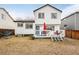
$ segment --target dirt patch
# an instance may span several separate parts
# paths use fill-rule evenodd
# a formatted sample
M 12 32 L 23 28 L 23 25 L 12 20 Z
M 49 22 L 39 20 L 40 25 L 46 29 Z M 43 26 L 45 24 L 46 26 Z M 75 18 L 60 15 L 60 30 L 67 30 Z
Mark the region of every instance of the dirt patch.
M 38 39 L 32 40 L 32 38 L 28 36 L 22 37 L 17 37 L 13 36 L 8 39 L 2 38 L 0 40 L 0 54 L 3 55 L 1 54 L 6 55 L 73 55 L 77 54 L 75 55 L 79 54 L 79 40 L 76 40 L 72 39 L 74 40 L 67 38 L 63 41 L 61 42 L 54 42 L 49 39 L 40 39 L 42 40 Z

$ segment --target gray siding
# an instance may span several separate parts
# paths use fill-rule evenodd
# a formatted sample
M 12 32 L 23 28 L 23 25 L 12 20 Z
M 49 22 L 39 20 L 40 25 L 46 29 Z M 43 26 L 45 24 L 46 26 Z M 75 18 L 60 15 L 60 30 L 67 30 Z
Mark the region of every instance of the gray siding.
M 61 29 L 64 29 L 64 25 L 67 25 L 66 29 L 70 29 L 75 30 L 75 14 L 72 15 L 68 17 L 63 20 L 62 19 L 61 25 Z
M 76 13 L 76 30 L 79 30 L 79 13 Z

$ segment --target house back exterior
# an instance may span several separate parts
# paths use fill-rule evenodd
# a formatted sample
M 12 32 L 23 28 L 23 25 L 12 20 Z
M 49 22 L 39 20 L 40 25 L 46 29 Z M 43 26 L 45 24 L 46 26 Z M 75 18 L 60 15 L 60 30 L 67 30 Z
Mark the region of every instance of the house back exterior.
M 17 21 L 13 20 L 13 19 L 5 9 L 0 9 L 0 13 L 1 17 L 0 22 L 0 29 L 7 29 L 14 30 L 16 36 L 17 35 L 32 35 L 36 38 L 37 38 L 51 37 L 51 32 L 53 35 L 55 31 L 60 31 L 61 19 L 61 15 L 62 11 L 52 6 L 52 5 L 47 4 L 39 8 L 37 8 L 37 9 L 33 11 L 34 15 L 35 20 L 34 18 L 34 20 L 27 19 L 29 20 L 15 20 Z
M 34 9 L 35 22 L 35 30 L 34 28 L 35 31 L 34 36 L 37 37 L 50 37 L 50 33 L 52 30 L 52 33 L 57 30 L 61 31 L 60 30 L 61 19 L 61 15 L 62 11 L 48 4 L 46 5 L 45 5 L 35 10 Z M 46 33 L 44 33 L 44 27 L 43 29 L 44 25 L 44 21 L 46 24 Z

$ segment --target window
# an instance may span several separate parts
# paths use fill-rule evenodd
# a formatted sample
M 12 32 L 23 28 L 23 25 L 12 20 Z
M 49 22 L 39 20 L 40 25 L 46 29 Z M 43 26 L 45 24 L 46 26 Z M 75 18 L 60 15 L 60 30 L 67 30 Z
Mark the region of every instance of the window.
M 39 13 L 38 16 L 38 18 L 44 18 L 44 13 Z
M 19 27 L 23 27 L 23 23 L 18 23 L 17 26 Z
M 36 31 L 35 33 L 38 37 L 40 35 L 40 31 Z
M 39 32 L 40 27 L 38 26 L 36 26 L 36 32 L 35 33 L 38 37 L 40 34 L 40 30 Z
M 4 14 L 1 14 L 1 18 L 4 19 Z
M 26 24 L 25 27 L 27 29 L 32 29 L 33 28 L 33 24 Z
M 51 18 L 53 19 L 57 19 L 57 13 L 51 13 Z
M 52 30 L 52 27 L 51 26 L 47 26 L 46 30 L 47 29 L 48 30 Z
M 5 19 L 5 15 L 4 14 L 0 14 L 0 19 Z
M 41 28 L 38 26 L 36 26 L 36 30 L 39 30 Z
M 47 30 L 53 30 L 54 32 L 54 26 L 47 26 Z

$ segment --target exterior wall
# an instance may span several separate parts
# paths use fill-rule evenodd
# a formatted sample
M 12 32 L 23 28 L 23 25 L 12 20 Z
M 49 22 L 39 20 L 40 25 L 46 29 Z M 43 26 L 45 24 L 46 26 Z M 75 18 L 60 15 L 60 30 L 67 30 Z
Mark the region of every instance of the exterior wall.
M 76 15 L 76 30 L 79 30 L 79 11 Z
M 54 25 L 55 27 L 55 31 L 58 30 L 60 31 L 60 25 Z
M 33 29 L 26 29 L 25 26 L 26 23 L 23 23 L 23 27 L 17 27 L 17 23 L 19 22 L 16 22 L 16 24 L 15 35 L 22 34 L 27 34 L 25 35 L 30 34 L 34 34 L 34 24 L 32 22 L 33 26 Z M 29 23 L 28 22 L 28 24 L 29 24 Z
M 67 29 L 71 30 L 75 30 L 75 26 L 76 14 L 74 14 L 70 16 L 69 17 L 64 19 L 64 20 L 61 21 L 61 29 L 64 29 L 64 25 L 67 25 L 66 29 L 69 30 Z
M 43 30 L 43 25 L 45 21 L 46 23 L 46 25 L 53 26 L 54 26 L 54 30 L 54 31 L 52 30 L 53 32 L 56 31 L 56 30 L 60 30 L 61 18 L 61 12 L 49 6 L 46 6 L 34 12 L 35 20 L 35 26 L 38 25 L 40 26 L 40 30 L 36 30 L 35 28 L 35 31 L 38 31 L 41 33 Z M 46 34 L 47 33 L 44 37 L 43 35 L 38 35 L 34 34 L 35 37 L 41 37 L 39 38 L 47 37 L 51 37 L 51 34 L 50 36 L 51 33 L 50 34 L 51 31 L 51 30 L 46 30 Z M 57 13 L 57 19 L 51 19 L 51 13 Z M 38 16 L 39 13 L 44 13 L 45 18 L 43 19 L 39 19 Z M 35 32 L 35 33 L 36 33 L 37 32 Z
M 13 21 L 3 9 L 0 9 L 0 15 L 3 14 L 4 14 L 5 18 L 6 19 L 1 19 L 0 17 L 0 29 L 15 29 L 15 23 Z
M 60 30 L 60 25 L 57 25 L 47 24 L 47 26 L 54 26 L 54 30 L 45 30 L 47 32 L 46 36 L 42 36 L 41 32 L 44 31 L 43 29 L 43 25 L 42 24 L 38 24 L 34 26 L 40 26 L 40 30 L 35 30 L 34 38 L 35 37 L 39 37 L 37 38 L 42 37 L 40 38 L 47 37 L 51 37 L 51 31 L 52 33 L 52 34 L 57 30 L 61 31 Z M 36 31 L 39 31 L 40 33 L 40 35 L 36 35 Z
M 55 30 L 60 30 L 60 25 L 58 25 L 46 24 L 46 26 L 54 26 L 54 30 L 57 31 Z M 40 26 L 40 30 L 43 30 L 43 25 L 41 24 L 37 24 L 34 26 L 39 25 Z
M 44 20 L 46 21 L 46 24 L 61 24 L 61 19 L 60 21 L 61 17 L 61 12 L 55 9 L 50 7 L 51 6 L 46 6 L 40 9 L 35 12 L 34 11 L 35 20 L 35 24 L 43 24 L 44 22 Z M 44 19 L 38 19 L 38 13 L 39 13 L 42 12 L 45 14 L 45 19 Z M 57 19 L 51 19 L 51 13 L 57 13 Z

